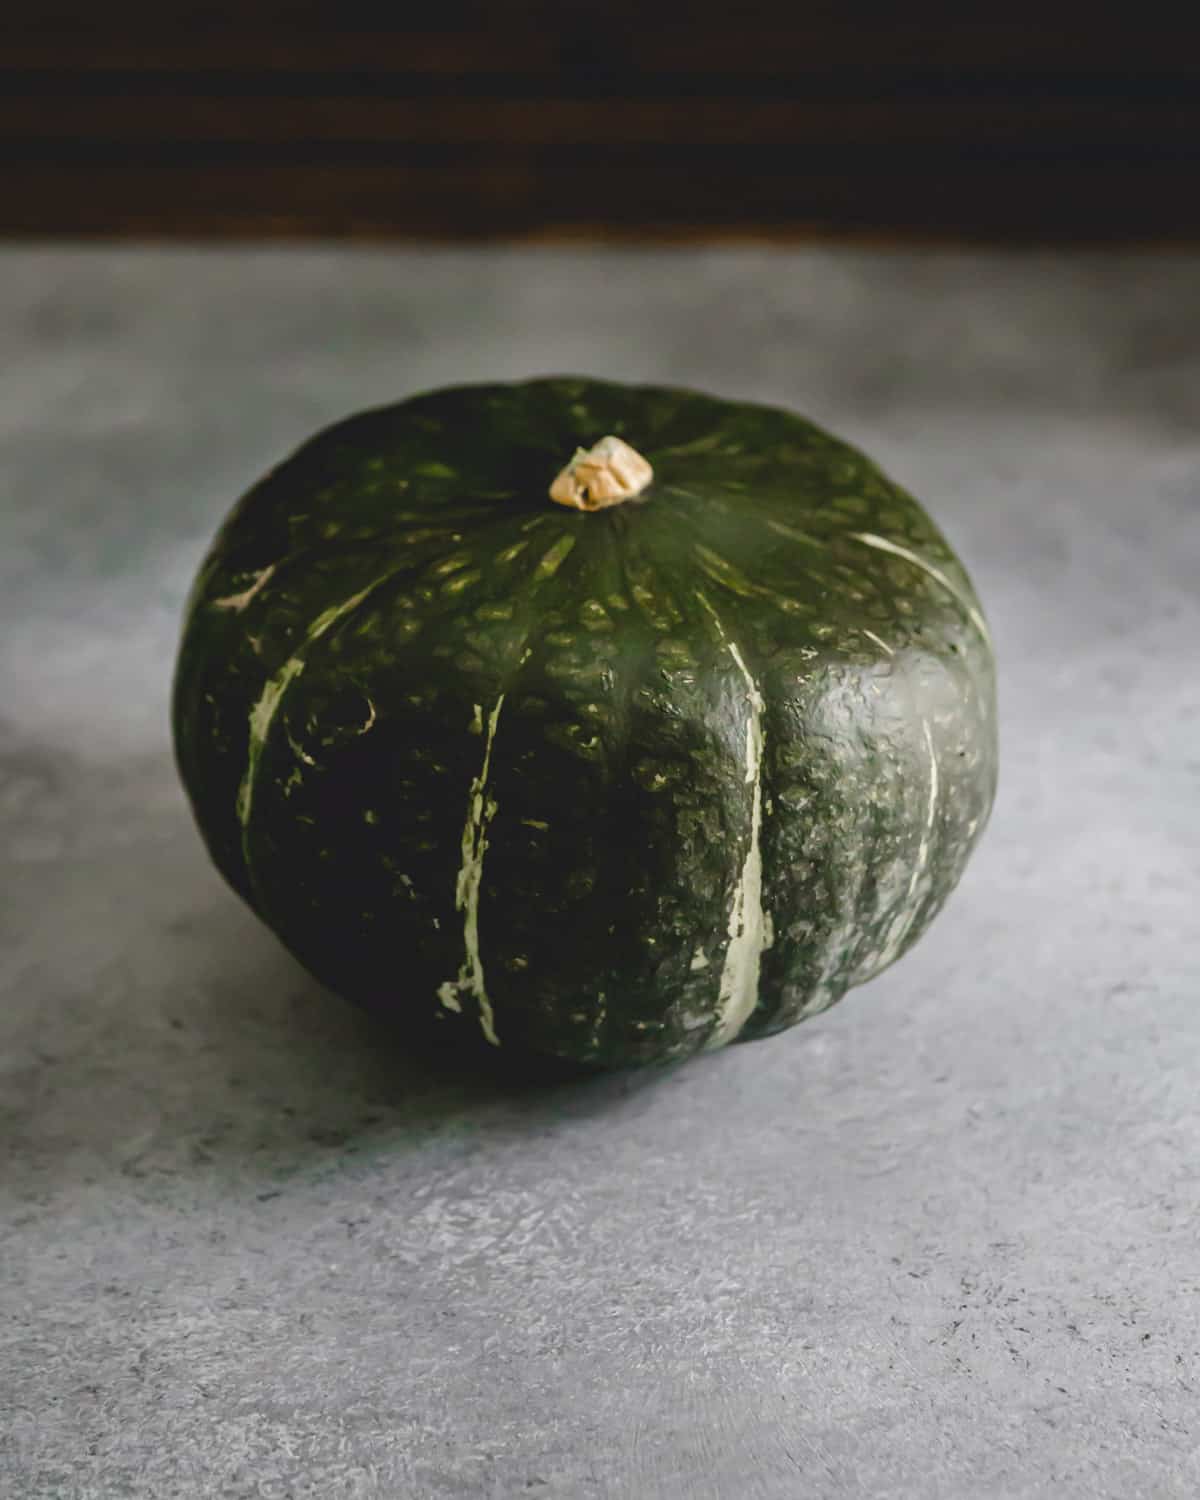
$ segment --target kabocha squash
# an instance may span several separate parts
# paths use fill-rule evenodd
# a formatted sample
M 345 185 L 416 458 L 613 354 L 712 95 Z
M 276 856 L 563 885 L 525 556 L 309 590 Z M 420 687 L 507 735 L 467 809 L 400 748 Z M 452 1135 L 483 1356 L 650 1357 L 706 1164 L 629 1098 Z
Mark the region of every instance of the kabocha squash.
M 860 453 L 793 413 L 684 391 L 558 378 L 447 389 L 353 417 L 319 434 L 248 492 L 218 533 L 190 596 L 173 691 L 176 758 L 203 837 L 221 873 L 314 975 L 338 992 L 422 1024 L 446 1026 L 503 1047 L 609 1066 L 661 1060 L 776 1032 L 820 1011 L 897 959 L 928 925 L 955 885 L 989 815 L 997 773 L 993 659 L 986 625 L 965 572 L 922 508 Z

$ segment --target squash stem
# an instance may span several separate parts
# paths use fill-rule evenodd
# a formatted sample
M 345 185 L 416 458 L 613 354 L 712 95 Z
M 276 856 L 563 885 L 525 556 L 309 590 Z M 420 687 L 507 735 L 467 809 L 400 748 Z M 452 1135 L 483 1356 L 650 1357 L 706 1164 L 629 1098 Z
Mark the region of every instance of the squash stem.
M 653 470 L 645 458 L 619 437 L 607 434 L 590 449 L 579 448 L 556 477 L 549 489 L 550 498 L 558 504 L 585 511 L 593 511 L 619 504 L 640 494 L 653 479 Z

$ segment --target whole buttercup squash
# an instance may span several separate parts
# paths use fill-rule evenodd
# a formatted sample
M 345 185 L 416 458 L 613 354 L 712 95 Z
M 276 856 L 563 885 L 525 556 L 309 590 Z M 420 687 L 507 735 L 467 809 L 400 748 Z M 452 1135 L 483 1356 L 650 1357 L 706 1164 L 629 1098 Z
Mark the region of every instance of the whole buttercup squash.
M 216 537 L 189 600 L 173 695 L 177 760 L 204 839 L 222 874 L 315 976 L 337 991 L 420 1026 L 439 1025 L 504 1048 L 611 1066 L 662 1060 L 776 1032 L 820 1011 L 902 955 L 942 907 L 987 819 L 997 778 L 993 658 L 985 621 L 965 572 L 923 509 L 859 452 L 791 412 L 686 391 L 560 378 L 444 389 L 354 417 L 320 433 L 245 495 Z

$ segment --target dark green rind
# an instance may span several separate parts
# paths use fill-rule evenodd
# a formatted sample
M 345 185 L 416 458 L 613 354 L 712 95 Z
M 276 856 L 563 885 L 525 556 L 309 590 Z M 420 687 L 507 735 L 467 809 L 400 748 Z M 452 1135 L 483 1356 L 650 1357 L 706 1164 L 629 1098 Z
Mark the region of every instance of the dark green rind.
M 222 873 L 320 980 L 365 1003 L 480 1034 L 480 1004 L 468 988 L 449 1011 L 437 993 L 464 968 L 464 914 L 455 908 L 465 826 L 497 699 L 504 694 L 490 758 L 477 935 L 496 1032 L 503 1046 L 614 1066 L 679 1057 L 713 1042 L 732 902 L 751 840 L 752 790 L 746 781 L 750 704 L 735 645 L 762 694 L 762 894 L 775 929 L 743 1040 L 777 1031 L 827 1006 L 908 949 L 946 900 L 988 818 L 997 777 L 993 661 L 966 573 L 922 508 L 859 453 L 791 413 L 684 392 L 565 378 L 445 390 L 355 417 L 318 435 L 244 497 L 215 540 L 190 600 L 173 695 L 176 756 L 205 841 Z M 608 511 L 579 515 L 549 502 L 547 485 L 572 452 L 609 432 L 623 436 L 650 460 L 656 477 L 644 496 Z M 236 813 L 250 754 L 251 712 L 286 675 L 257 763 L 246 831 Z M 241 610 L 218 605 L 274 570 Z

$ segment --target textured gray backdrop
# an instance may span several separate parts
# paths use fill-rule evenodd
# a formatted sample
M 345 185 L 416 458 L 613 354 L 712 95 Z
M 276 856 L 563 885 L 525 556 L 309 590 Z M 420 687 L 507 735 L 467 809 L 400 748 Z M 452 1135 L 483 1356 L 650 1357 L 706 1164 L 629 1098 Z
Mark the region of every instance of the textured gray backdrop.
M 1200 258 L 754 249 L 689 252 L 28 249 L 0 256 L 0 1494 L 45 1497 L 586 1497 L 590 1500 L 1033 1500 L 1194 1500 L 1200 1479 Z M 913 955 L 835 1010 L 789 1034 L 663 1072 L 557 1086 L 500 1081 L 421 1059 L 311 982 L 218 882 L 193 831 L 168 757 L 166 694 L 181 600 L 207 538 L 242 487 L 321 423 L 438 383 L 566 371 L 686 384 L 793 405 L 863 446 L 924 499 L 967 561 L 992 620 L 1001 661 L 1002 789 L 990 829 L 960 891 Z

